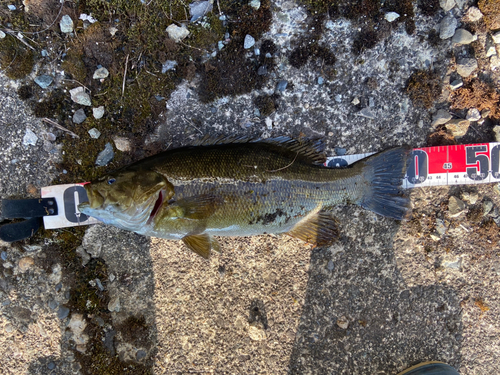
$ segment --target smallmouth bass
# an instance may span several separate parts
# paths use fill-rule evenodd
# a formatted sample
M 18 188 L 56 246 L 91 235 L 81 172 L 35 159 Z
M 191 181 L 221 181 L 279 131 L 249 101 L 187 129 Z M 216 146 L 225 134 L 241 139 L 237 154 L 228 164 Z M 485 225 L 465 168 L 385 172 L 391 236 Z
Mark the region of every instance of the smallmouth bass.
M 324 167 L 325 156 L 319 151 L 320 142 L 294 140 L 286 136 L 262 140 L 226 139 L 202 141 L 201 145 L 177 148 L 149 157 L 85 185 L 89 200 L 79 205 L 79 210 L 108 224 L 144 235 L 184 241 L 185 246 L 207 259 L 212 250 L 219 250 L 219 243 L 211 236 L 247 236 L 271 233 L 284 233 L 319 246 L 329 245 L 338 235 L 338 229 L 329 210 L 338 204 L 356 204 L 378 214 L 400 220 L 406 215 L 409 202 L 399 189 L 406 170 L 409 148 L 390 149 L 341 169 Z

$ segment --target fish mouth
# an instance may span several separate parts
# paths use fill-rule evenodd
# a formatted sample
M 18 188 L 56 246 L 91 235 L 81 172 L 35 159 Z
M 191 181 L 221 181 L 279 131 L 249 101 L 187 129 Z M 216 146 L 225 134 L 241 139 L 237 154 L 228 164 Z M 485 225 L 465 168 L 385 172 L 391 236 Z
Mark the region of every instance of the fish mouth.
M 148 224 L 152 222 L 158 213 L 163 203 L 166 196 L 166 192 L 165 189 L 161 189 L 158 193 L 158 196 L 152 209 L 148 220 Z
M 95 209 L 101 207 L 104 203 L 104 197 L 97 190 L 97 189 L 92 188 L 92 184 L 88 184 L 84 186 L 87 194 L 87 201 L 83 202 L 79 204 L 78 208 L 82 213 L 82 210 L 89 209 Z

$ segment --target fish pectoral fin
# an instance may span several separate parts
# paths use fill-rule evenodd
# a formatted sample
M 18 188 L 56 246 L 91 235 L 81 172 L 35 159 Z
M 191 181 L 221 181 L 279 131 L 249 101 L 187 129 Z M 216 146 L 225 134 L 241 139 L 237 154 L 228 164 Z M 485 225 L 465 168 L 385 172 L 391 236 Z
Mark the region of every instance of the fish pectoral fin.
M 209 217 L 214 213 L 218 206 L 221 201 L 219 197 L 213 195 L 205 194 L 201 195 L 183 198 L 177 201 L 176 205 L 183 209 L 183 217 L 189 219 L 198 220 L 205 219 Z
M 320 211 L 305 218 L 299 222 L 288 232 L 286 234 L 317 246 L 325 246 L 330 244 L 337 238 L 339 233 L 335 219 L 329 212 Z
M 212 249 L 213 250 L 220 252 L 220 246 L 217 240 L 212 238 L 209 234 L 204 233 L 200 234 L 187 235 L 181 239 L 187 247 L 194 252 L 199 255 L 208 260 Z

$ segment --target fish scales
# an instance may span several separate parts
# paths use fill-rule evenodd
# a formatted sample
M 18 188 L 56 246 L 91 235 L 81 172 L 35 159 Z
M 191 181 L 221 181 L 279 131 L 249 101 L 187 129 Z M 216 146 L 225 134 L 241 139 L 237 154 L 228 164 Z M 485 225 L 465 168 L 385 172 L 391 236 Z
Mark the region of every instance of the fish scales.
M 398 187 L 404 174 L 408 151 L 404 149 L 394 149 L 371 157 L 348 168 L 338 169 L 327 168 L 320 164 L 322 157 L 311 143 L 296 141 L 283 137 L 275 140 L 193 146 L 171 150 L 138 162 L 101 180 L 86 186 L 90 202 L 80 206 L 80 210 L 107 223 L 142 234 L 170 239 L 182 239 L 187 246 L 201 255 L 208 256 L 211 249 L 217 248 L 216 241 L 209 235 L 244 236 L 271 233 L 286 233 L 313 243 L 322 245 L 331 242 L 337 233 L 334 220 L 327 211 L 337 204 L 357 204 L 383 215 L 399 218 L 406 212 L 407 199 L 401 197 Z M 130 196 L 136 197 L 130 203 Z

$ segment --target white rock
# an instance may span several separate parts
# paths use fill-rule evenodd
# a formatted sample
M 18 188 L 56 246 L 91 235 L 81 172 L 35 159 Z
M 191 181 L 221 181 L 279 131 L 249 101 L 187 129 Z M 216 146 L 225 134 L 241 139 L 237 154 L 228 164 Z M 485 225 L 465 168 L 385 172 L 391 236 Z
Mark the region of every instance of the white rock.
M 26 129 L 26 132 L 23 138 L 23 144 L 27 146 L 30 145 L 35 146 L 38 139 L 37 135 L 31 130 L 30 129 Z
M 190 4 L 189 3 L 191 17 L 190 22 L 193 22 L 202 17 L 212 10 L 213 6 L 213 1 L 209 1 L 208 0 L 204 1 L 196 1 Z
M 385 14 L 384 17 L 388 22 L 392 22 L 396 20 L 396 19 L 400 17 L 400 15 L 398 13 L 394 12 L 389 12 Z
M 95 71 L 93 75 L 93 79 L 104 79 L 108 77 L 109 75 L 109 71 L 104 67 L 102 67 L 96 70 Z
M 463 58 L 458 60 L 457 61 L 457 73 L 461 76 L 463 77 L 467 77 L 471 75 L 473 71 L 477 69 L 478 68 L 478 64 L 476 59 L 474 58 Z
M 78 87 L 69 91 L 71 96 L 71 98 L 75 103 L 87 106 L 92 106 L 90 97 L 85 91 L 84 87 Z
M 459 199 L 453 196 L 452 195 L 449 199 L 448 206 L 449 216 L 452 217 L 457 217 L 461 214 L 466 210 L 465 203 Z
M 127 152 L 131 151 L 131 144 L 130 140 L 124 137 L 122 137 L 116 136 L 118 137 L 114 137 L 113 140 L 115 144 L 115 146 L 118 150 L 123 152 Z
M 70 16 L 69 15 L 65 15 L 61 18 L 60 25 L 61 32 L 65 33 L 69 33 L 73 32 L 74 25 L 72 20 Z
M 260 0 L 251 0 L 249 3 L 249 5 L 257 10 L 260 8 L 261 4 Z
M 357 105 L 361 102 L 360 101 L 358 97 L 355 97 L 351 102 L 351 104 L 356 105 Z
M 6 37 L 6 34 L 2 31 L 0 29 L 0 39 L 2 39 Z
M 451 132 L 454 137 L 459 137 L 463 136 L 467 133 L 470 123 L 468 120 L 460 119 L 453 119 L 446 123 L 446 126 L 447 130 Z
M 469 8 L 463 18 L 464 21 L 467 22 L 476 22 L 480 20 L 483 16 L 483 15 L 480 10 L 476 7 L 475 8 L 474 6 Z
M 449 112 L 449 111 L 442 109 L 440 109 L 433 115 L 432 120 L 433 118 L 432 126 L 435 126 L 444 124 L 451 120 L 452 116 Z
M 81 13 L 79 19 L 83 21 L 87 21 L 92 24 L 93 23 L 97 22 L 97 20 L 90 14 L 88 15 L 84 13 Z
M 111 36 L 115 36 L 115 35 L 118 30 L 116 27 L 111 27 L 110 26 L 109 31 L 111 35 Z
M 120 300 L 118 296 L 112 296 L 108 304 L 108 310 L 111 312 L 119 312 L 121 307 L 120 304 Z
M 460 44 L 464 45 L 469 44 L 476 40 L 477 40 L 477 36 L 472 34 L 468 31 L 464 29 L 457 29 L 452 39 L 452 43 Z
M 481 119 L 481 115 L 478 109 L 474 108 L 470 108 L 467 113 L 466 118 L 468 120 L 474 122 L 479 121 L 477 120 Z
M 463 86 L 463 80 L 460 78 L 458 78 L 451 82 L 450 81 L 450 86 L 452 90 L 455 90 Z
M 248 49 L 254 46 L 255 44 L 255 40 L 252 36 L 247 34 L 245 37 L 244 42 L 244 49 Z
M 83 333 L 87 325 L 85 320 L 82 314 L 73 313 L 67 327 L 71 330 L 72 334 L 72 338 L 76 345 L 79 352 L 85 353 L 86 347 L 89 337 L 87 334 Z
M 496 55 L 494 55 L 490 57 L 490 67 L 491 69 L 496 71 L 497 70 L 500 68 L 500 58 Z
M 442 9 L 447 12 L 448 11 L 452 9 L 456 4 L 455 0 L 440 0 L 439 2 Z
M 498 125 L 493 128 L 493 133 L 494 131 L 495 135 L 496 142 L 500 142 L 500 125 Z
M 486 57 L 492 57 L 490 56 L 496 55 L 496 46 L 491 35 L 487 35 L 485 43 L 485 51 Z
M 248 333 L 251 339 L 255 341 L 260 341 L 264 340 L 268 337 L 267 336 L 262 323 L 258 322 L 254 322 L 249 325 L 248 329 Z
M 500 31 L 497 32 L 491 35 L 494 43 L 497 44 L 499 44 L 500 42 Z
M 99 119 L 103 117 L 105 110 L 104 106 L 100 106 L 96 108 L 91 109 L 93 110 L 93 116 L 95 119 Z
M 452 37 L 455 33 L 458 23 L 456 19 L 451 15 L 446 15 L 448 16 L 444 17 L 440 24 L 440 38 L 444 40 Z
M 98 139 L 100 136 L 101 134 L 102 133 L 95 128 L 93 128 L 88 131 L 88 132 L 91 138 L 96 139 Z
M 338 326 L 343 329 L 347 329 L 349 325 L 349 323 L 348 319 L 344 316 L 340 317 L 336 322 Z
M 189 35 L 189 30 L 185 27 L 180 27 L 174 24 L 171 24 L 171 25 L 167 27 L 166 31 L 168 34 L 169 38 L 173 39 L 176 42 L 178 42 L 185 38 Z

